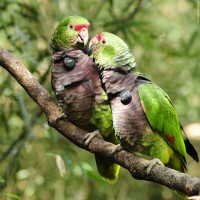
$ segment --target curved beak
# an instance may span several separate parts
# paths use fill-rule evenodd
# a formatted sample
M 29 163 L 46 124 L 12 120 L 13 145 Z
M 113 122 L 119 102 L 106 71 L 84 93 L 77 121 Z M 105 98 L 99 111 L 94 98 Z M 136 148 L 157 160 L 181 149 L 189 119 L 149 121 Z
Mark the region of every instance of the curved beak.
M 99 42 L 96 36 L 94 37 L 90 40 L 89 47 L 90 51 L 92 49 L 92 45 L 93 46 Z
M 84 27 L 85 28 L 82 28 L 79 32 L 78 37 L 78 41 L 79 43 L 83 43 L 85 46 L 87 44 L 89 37 L 88 29 Z

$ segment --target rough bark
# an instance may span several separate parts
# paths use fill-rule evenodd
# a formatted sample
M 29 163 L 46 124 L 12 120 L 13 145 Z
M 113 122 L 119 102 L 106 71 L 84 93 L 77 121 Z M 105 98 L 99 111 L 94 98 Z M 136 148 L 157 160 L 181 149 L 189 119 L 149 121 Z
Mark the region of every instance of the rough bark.
M 35 101 L 46 116 L 48 122 L 50 126 L 54 128 L 61 134 L 76 145 L 86 150 L 91 152 L 105 157 L 127 169 L 135 179 L 151 181 L 163 185 L 187 195 L 188 196 L 200 195 L 200 179 L 177 171 L 160 165 L 153 167 L 149 175 L 147 177 L 147 168 L 149 161 L 141 158 L 133 154 L 123 150 L 112 153 L 113 144 L 107 142 L 100 138 L 96 137 L 90 142 L 88 146 L 85 146 L 85 142 L 84 135 L 88 133 L 78 128 L 66 119 L 58 120 L 62 113 L 60 112 L 59 108 L 56 103 L 50 95 L 47 90 L 42 87 L 24 65 L 17 59 L 7 51 L 0 47 L 0 65 L 8 71 L 18 82 L 26 91 L 31 98 Z

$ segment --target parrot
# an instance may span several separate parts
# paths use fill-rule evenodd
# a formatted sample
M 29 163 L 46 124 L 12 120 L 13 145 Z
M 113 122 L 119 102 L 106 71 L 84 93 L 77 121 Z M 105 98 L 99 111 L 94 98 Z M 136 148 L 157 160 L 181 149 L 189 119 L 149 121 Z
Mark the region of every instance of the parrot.
M 113 126 L 111 108 L 106 94 L 101 85 L 101 81 L 95 64 L 88 54 L 88 49 L 86 45 L 88 41 L 90 24 L 88 20 L 80 16 L 69 16 L 60 22 L 55 29 L 52 35 L 50 46 L 52 50 L 51 85 L 57 99 L 58 105 L 63 109 L 63 115 L 71 121 L 75 125 L 89 132 L 94 133 L 99 130 L 100 134 L 107 141 L 116 144 L 118 143 Z M 95 155 L 95 159 L 98 171 L 102 177 L 110 182 L 114 182 L 117 180 L 120 166 L 98 155 Z
M 137 155 L 151 160 L 148 168 L 147 169 L 147 175 L 155 164 L 160 164 L 187 174 L 187 159 L 186 154 L 189 154 L 195 161 L 199 162 L 198 154 L 195 149 L 186 136 L 182 126 L 179 121 L 178 115 L 170 98 L 161 88 L 150 80 L 143 74 L 136 70 L 136 61 L 131 51 L 126 43 L 119 37 L 113 33 L 105 32 L 101 32 L 92 38 L 89 44 L 89 48 L 92 52 L 91 56 L 96 64 L 102 82 L 102 86 L 107 94 L 111 107 L 113 119 L 113 124 L 116 136 L 119 141 L 121 148 Z

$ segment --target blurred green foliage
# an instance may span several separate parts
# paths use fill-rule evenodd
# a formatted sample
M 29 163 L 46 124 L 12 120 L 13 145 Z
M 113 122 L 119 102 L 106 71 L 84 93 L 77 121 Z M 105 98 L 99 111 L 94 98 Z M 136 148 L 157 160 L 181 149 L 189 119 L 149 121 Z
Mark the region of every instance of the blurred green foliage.
M 91 20 L 91 37 L 101 31 L 108 31 L 119 35 L 128 43 L 136 58 L 138 69 L 159 85 L 170 95 L 180 117 L 181 122 L 185 125 L 194 122 L 200 122 L 200 54 L 199 45 L 200 29 L 197 0 L 188 1 L 184 0 L 175 1 L 171 0 L 167 1 L 157 0 L 148 1 L 134 0 L 72 0 L 38 0 L 34 1 L 26 0 L 0 0 L 0 45 L 10 51 L 24 63 L 37 79 L 53 96 L 50 83 L 51 52 L 49 46 L 51 35 L 58 21 L 69 15 L 81 15 Z M 134 180 L 128 172 L 122 169 L 119 176 L 119 180 L 114 184 L 109 184 L 100 178 L 96 169 L 93 155 L 75 146 L 49 127 L 43 114 L 22 88 L 4 69 L 0 68 L 0 190 L 1 188 L 0 199 L 59 200 L 73 199 L 80 200 L 93 200 L 100 199 L 113 200 L 168 199 L 178 199 L 175 193 L 167 188 L 155 184 L 142 181 Z M 189 158 L 189 172 L 194 176 L 200 176 L 197 164 Z M 196 146 L 200 143 L 195 141 Z

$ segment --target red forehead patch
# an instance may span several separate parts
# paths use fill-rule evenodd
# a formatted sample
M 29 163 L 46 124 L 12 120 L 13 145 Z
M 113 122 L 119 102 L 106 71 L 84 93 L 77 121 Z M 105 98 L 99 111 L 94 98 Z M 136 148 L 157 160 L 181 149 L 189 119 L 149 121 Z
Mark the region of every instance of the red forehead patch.
M 102 33 L 98 33 L 98 35 L 96 37 L 99 42 L 100 42 L 103 36 Z
M 84 28 L 86 28 L 88 31 L 90 27 L 90 25 L 82 24 L 77 24 L 76 26 L 75 24 L 74 30 L 76 31 L 80 31 Z

